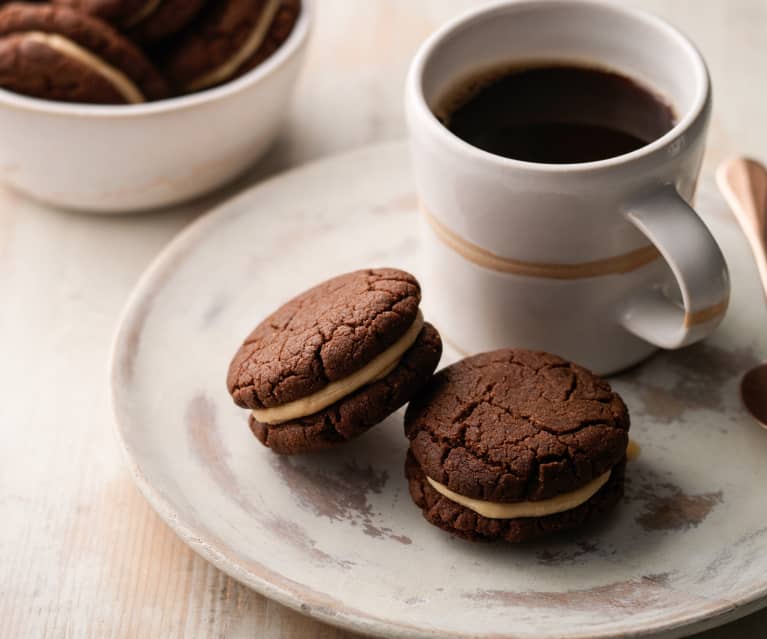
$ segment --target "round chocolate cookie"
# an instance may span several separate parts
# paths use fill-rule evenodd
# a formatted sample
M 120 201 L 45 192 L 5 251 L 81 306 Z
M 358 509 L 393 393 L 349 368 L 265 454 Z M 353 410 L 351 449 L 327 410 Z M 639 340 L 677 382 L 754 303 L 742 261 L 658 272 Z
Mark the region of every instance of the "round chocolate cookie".
M 61 101 L 112 104 L 136 103 L 164 98 L 168 96 L 166 83 L 152 64 L 136 46 L 104 22 L 69 8 L 25 3 L 12 3 L 0 8 L 0 87 L 30 96 Z
M 202 7 L 206 0 L 53 0 L 54 4 L 65 5 L 100 18 L 127 32 L 132 38 L 146 42 L 159 40 L 177 32 L 192 20 Z
M 276 452 L 286 454 L 316 450 L 340 443 L 359 435 L 405 404 L 429 379 L 438 363 L 442 348 L 438 332 L 423 319 L 419 309 L 421 295 L 418 281 L 411 274 L 395 269 L 371 269 L 352 272 L 323 282 L 291 300 L 267 318 L 247 337 L 230 364 L 226 384 L 236 404 L 251 410 L 250 427 L 259 440 Z
M 629 422 L 627 407 L 607 382 L 581 367 L 546 353 L 514 349 L 504 349 L 467 358 L 437 373 L 409 406 L 405 418 L 405 432 L 410 442 L 406 470 L 411 495 L 429 522 L 467 539 L 501 539 L 516 543 L 579 526 L 611 508 L 622 495 Z
M 295 24 L 301 9 L 300 0 L 220 0 L 208 4 L 184 31 L 168 45 L 162 55 L 163 60 L 161 64 L 166 76 L 179 92 L 193 92 L 214 86 L 238 77 L 252 69 L 266 59 L 287 39 Z

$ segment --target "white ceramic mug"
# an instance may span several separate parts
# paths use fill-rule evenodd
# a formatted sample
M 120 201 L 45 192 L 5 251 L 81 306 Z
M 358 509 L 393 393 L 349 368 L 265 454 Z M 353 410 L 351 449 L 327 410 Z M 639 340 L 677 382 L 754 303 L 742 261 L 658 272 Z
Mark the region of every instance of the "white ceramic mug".
M 422 45 L 412 64 L 407 82 L 406 107 L 414 168 L 422 211 L 423 278 L 429 314 L 447 341 L 466 354 L 513 345 L 558 353 L 601 373 L 610 373 L 638 362 L 658 348 L 678 348 L 707 336 L 723 318 L 729 296 L 729 279 L 722 254 L 707 228 L 690 205 L 700 168 L 711 106 L 710 84 L 705 64 L 695 47 L 675 29 L 656 17 L 611 3 L 593 1 L 523 0 L 485 6 L 442 27 Z M 477 71 L 503 63 L 565 61 L 610 68 L 654 89 L 669 100 L 678 115 L 676 126 L 660 138 L 629 154 L 594 162 L 556 165 L 517 161 L 482 151 L 454 135 L 432 114 L 432 108 L 457 81 Z

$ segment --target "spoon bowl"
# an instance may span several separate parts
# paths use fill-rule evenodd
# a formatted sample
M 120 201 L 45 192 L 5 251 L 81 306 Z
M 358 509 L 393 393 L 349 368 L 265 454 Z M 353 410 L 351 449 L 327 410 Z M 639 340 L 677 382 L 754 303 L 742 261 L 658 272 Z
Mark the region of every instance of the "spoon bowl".
M 746 373 L 743 378 L 741 384 L 741 394 L 742 400 L 747 409 L 763 428 L 767 429 L 767 362 L 753 368 Z

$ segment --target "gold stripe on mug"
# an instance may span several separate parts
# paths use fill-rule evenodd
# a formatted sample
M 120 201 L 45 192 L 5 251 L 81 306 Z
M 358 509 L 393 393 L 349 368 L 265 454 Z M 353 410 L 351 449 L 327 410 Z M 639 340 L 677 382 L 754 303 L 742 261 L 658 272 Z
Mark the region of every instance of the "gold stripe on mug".
M 696 311 L 685 313 L 684 322 L 685 329 L 686 328 L 705 323 L 716 318 L 725 312 L 729 303 L 729 299 L 725 299 L 725 300 L 709 307 Z
M 627 273 L 638 269 L 651 263 L 661 256 L 655 245 L 648 245 L 624 254 L 593 261 L 569 264 L 543 263 L 522 261 L 500 256 L 470 242 L 448 228 L 425 209 L 421 203 L 421 212 L 437 236 L 442 242 L 469 261 L 488 269 L 500 272 L 533 277 L 568 280 Z

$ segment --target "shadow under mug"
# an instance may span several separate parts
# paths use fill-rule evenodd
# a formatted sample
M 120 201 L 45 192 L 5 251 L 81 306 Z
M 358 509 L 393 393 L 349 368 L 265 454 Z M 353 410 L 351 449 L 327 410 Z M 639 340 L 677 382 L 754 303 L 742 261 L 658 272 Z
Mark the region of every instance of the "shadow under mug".
M 604 374 L 629 367 L 659 348 L 677 348 L 704 338 L 719 324 L 728 306 L 729 282 L 725 261 L 713 237 L 690 205 L 700 169 L 711 106 L 710 82 L 704 61 L 690 41 L 664 21 L 633 9 L 591 0 L 525 0 L 485 6 L 447 24 L 423 43 L 411 65 L 406 87 L 406 110 L 414 169 L 422 212 L 422 273 L 429 315 L 449 343 L 467 354 L 511 346 L 551 351 Z M 574 164 L 547 164 L 518 161 L 488 153 L 461 140 L 441 124 L 431 110 L 448 88 L 470 73 L 502 63 L 539 62 L 543 60 L 568 62 L 612 69 L 657 90 L 671 102 L 678 116 L 674 129 L 634 152 L 600 161 Z

